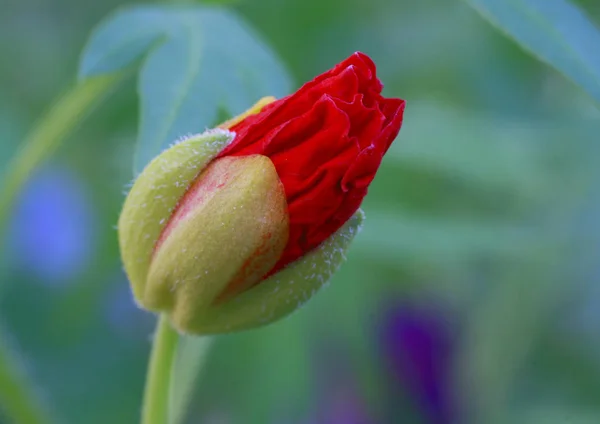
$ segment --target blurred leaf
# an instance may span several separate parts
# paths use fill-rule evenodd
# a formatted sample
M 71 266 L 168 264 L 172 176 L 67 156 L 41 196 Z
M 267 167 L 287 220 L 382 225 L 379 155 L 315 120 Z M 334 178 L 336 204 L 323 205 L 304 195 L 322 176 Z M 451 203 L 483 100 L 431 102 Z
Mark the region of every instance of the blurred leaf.
M 5 175 L 5 167 L 14 153 L 19 139 L 24 131 L 24 125 L 22 116 L 9 108 L 5 103 L 0 102 L 0 179 Z M 8 279 L 8 273 L 11 268 L 11 264 L 15 262 L 11 256 L 15 253 L 10 249 L 5 249 L 0 256 L 0 298 L 1 298 L 7 285 L 3 282 Z M 0 244 L 7 242 L 0 239 Z
M 600 370 L 598 366 L 597 352 L 590 348 L 590 343 L 583 343 L 569 334 L 566 338 L 553 326 L 543 335 L 543 339 L 537 348 L 531 366 L 535 372 L 536 380 L 553 395 L 561 393 L 565 399 L 577 402 L 581 406 L 585 405 L 591 407 L 600 405 Z
M 470 400 L 469 406 L 474 417 L 474 422 L 499 423 L 504 421 L 496 421 L 507 411 L 511 394 L 528 358 L 546 330 L 551 314 L 562 299 L 568 287 L 562 283 L 567 275 L 555 265 L 563 252 L 548 245 L 544 248 L 530 251 L 523 263 L 516 263 L 506 271 L 505 278 L 494 286 L 470 313 L 457 368 L 460 384 L 466 385 L 460 388 Z M 536 263 L 535 259 L 536 253 L 540 259 Z
M 597 120 L 585 119 L 572 120 L 514 119 L 458 108 L 450 104 L 427 101 L 416 101 L 411 103 L 405 114 L 405 122 L 398 139 L 390 148 L 383 161 L 383 166 L 409 166 L 423 170 L 430 170 L 452 178 L 457 178 L 487 190 L 509 190 L 526 199 L 533 200 L 545 197 L 549 191 L 555 193 L 557 172 L 563 169 L 556 164 L 547 164 L 557 156 L 565 161 L 578 154 L 573 163 L 560 164 L 571 172 L 573 167 L 586 157 L 588 146 L 585 141 L 595 141 L 599 128 Z M 567 149 L 562 148 L 566 137 L 572 140 Z M 560 181 L 565 176 L 559 176 Z
M 4 325 L 0 322 L 0 416 L 16 424 L 44 424 L 52 422 L 54 413 L 46 404 L 46 400 L 41 396 L 38 389 L 31 380 L 23 360 L 23 356 L 13 346 Z
M 172 23 L 170 19 L 165 19 L 166 10 L 158 8 L 142 7 L 123 9 L 110 16 L 95 29 L 83 50 L 78 71 L 79 79 L 84 79 L 92 76 L 119 71 L 132 64 L 143 56 L 153 44 L 158 42 L 171 27 Z
M 587 409 L 564 405 L 550 404 L 531 406 L 522 411 L 511 415 L 508 420 L 503 422 L 509 422 L 513 424 L 597 424 L 600 420 L 600 410 L 596 409 Z
M 488 20 L 540 59 L 554 67 L 581 87 L 600 104 L 600 50 L 600 32 L 586 16 L 575 6 L 565 0 L 465 0 Z
M 91 78 L 75 86 L 68 91 L 59 99 L 54 104 L 37 124 L 31 129 L 29 134 L 21 144 L 19 152 L 11 160 L 0 182 L 2 186 L 0 190 L 0 233 L 4 232 L 15 201 L 20 191 L 32 172 L 58 148 L 64 140 L 86 116 L 122 79 L 123 74 L 116 73 L 114 74 Z
M 134 166 L 136 173 L 165 147 L 183 136 L 200 132 L 217 123 L 219 108 L 236 115 L 265 95 L 282 96 L 289 91 L 290 85 L 286 72 L 273 53 L 253 30 L 233 14 L 222 9 L 202 7 L 170 8 L 166 7 L 140 6 L 121 10 L 99 26 L 92 36 L 82 56 L 79 75 L 83 78 L 114 71 L 130 65 L 145 55 L 139 78 L 139 90 L 141 101 L 141 122 Z
M 476 257 L 500 257 L 516 259 L 530 251 L 532 247 L 539 245 L 538 234 L 533 232 L 527 233 L 526 228 L 503 223 L 463 221 L 451 219 L 422 216 L 416 217 L 396 211 L 392 213 L 377 210 L 367 214 L 363 231 L 356 240 L 355 249 L 360 250 L 363 256 L 394 262 L 401 258 L 405 261 L 426 258 L 428 263 L 446 263 L 463 260 L 469 261 Z
M 181 336 L 173 369 L 171 388 L 170 392 L 169 415 L 169 424 L 180 424 L 184 422 L 189 406 L 194 394 L 195 386 L 213 340 L 208 337 L 201 337 Z
M 18 111 L 11 109 L 6 103 L 0 103 L 0 175 L 4 175 L 4 167 L 15 152 L 19 139 L 25 131 L 25 125 L 23 117 Z
M 384 160 L 412 164 L 422 169 L 432 169 L 459 177 L 470 182 L 488 188 L 509 188 L 529 196 L 535 194 L 544 185 L 546 176 L 540 166 L 540 152 L 535 142 L 545 136 L 541 128 L 537 127 L 528 121 L 519 122 L 513 119 L 502 119 L 459 109 L 453 106 L 421 101 L 412 102 L 405 115 L 405 121 L 399 139 L 393 144 Z
M 201 382 L 198 397 L 194 399 L 195 410 L 191 410 L 189 423 L 210 422 L 210 416 L 218 416 L 227 422 L 250 424 L 262 424 L 270 422 L 287 422 L 293 419 L 303 418 L 309 408 L 315 376 L 311 367 L 311 344 L 306 320 L 302 318 L 303 311 L 301 310 L 288 318 L 258 329 L 227 335 L 215 337 L 214 354 L 211 355 Z
M 199 0 L 200 3 L 209 4 L 215 4 L 215 5 L 219 4 L 224 5 L 228 5 L 242 2 L 242 0 Z

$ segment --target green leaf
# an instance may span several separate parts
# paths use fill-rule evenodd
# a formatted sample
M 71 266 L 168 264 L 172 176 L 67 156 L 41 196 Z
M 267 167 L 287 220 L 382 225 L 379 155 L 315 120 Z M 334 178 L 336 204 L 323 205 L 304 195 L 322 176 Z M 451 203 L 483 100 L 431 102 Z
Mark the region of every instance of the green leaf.
M 144 57 L 139 76 L 138 89 L 141 101 L 141 122 L 134 166 L 136 174 L 162 150 L 180 137 L 201 132 L 214 125 L 219 117 L 219 110 L 225 110 L 232 115 L 242 112 L 264 95 L 283 96 L 289 92 L 290 84 L 286 72 L 273 53 L 253 30 L 233 14 L 222 9 L 203 7 L 172 8 L 157 6 L 141 6 L 121 10 L 97 28 L 85 49 L 80 66 L 80 78 L 111 72 L 133 65 Z
M 581 87 L 598 102 L 600 102 L 600 47 L 600 32 L 586 16 L 575 6 L 565 0 L 465 0 L 488 20 L 540 59 L 554 67 Z
M 514 422 L 514 420 L 495 420 L 504 415 L 510 404 L 511 394 L 515 392 L 516 382 L 523 378 L 521 374 L 533 350 L 550 324 L 550 318 L 564 299 L 570 287 L 563 283 L 565 275 L 557 265 L 564 254 L 562 249 L 553 247 L 547 242 L 545 247 L 530 251 L 526 260 L 507 269 L 503 279 L 492 287 L 469 314 L 463 339 L 459 351 L 457 366 L 460 383 L 458 389 L 470 399 L 475 407 L 473 411 L 476 417 L 475 422 L 497 423 Z
M 15 424 L 43 424 L 52 422 L 53 413 L 48 407 L 37 391 L 37 389 L 27 374 L 23 362 L 23 356 L 13 349 L 11 341 L 2 323 L 0 323 L 0 416 Z
M 367 257 L 393 262 L 396 257 L 411 258 L 416 261 L 424 257 L 431 263 L 447 264 L 459 261 L 469 261 L 475 254 L 481 257 L 500 257 L 508 259 L 517 259 L 533 248 L 541 244 L 534 233 L 527 232 L 524 226 L 511 225 L 503 222 L 462 220 L 431 216 L 416 216 L 397 210 L 392 213 L 379 210 L 371 212 L 367 218 L 365 230 L 357 240 L 355 248 Z
M 301 310 L 291 316 L 274 324 L 251 331 L 246 331 L 216 338 L 213 347 L 214 353 L 210 358 L 197 393 L 190 408 L 189 423 L 211 422 L 210 416 L 225 412 L 230 423 L 257 424 L 272 423 L 274 414 L 281 422 L 286 422 L 284 418 L 304 418 L 310 408 L 314 388 L 317 383 L 315 374 L 309 371 L 313 362 L 314 346 L 313 332 L 309 332 L 306 319 L 309 314 Z
M 173 24 L 172 19 L 165 19 L 164 9 L 151 7 L 139 7 L 131 9 L 123 9 L 111 15 L 95 29 L 83 51 L 80 62 L 78 74 L 80 80 L 94 76 L 119 71 L 131 65 L 145 54 L 153 44 L 158 42 L 163 35 L 172 30 Z
M 524 407 L 522 411 L 519 411 L 510 415 L 505 422 L 509 422 L 515 424 L 594 424 L 600 422 L 600 411 L 596 408 L 586 408 L 575 405 L 558 405 L 554 402 L 545 404 Z
M 170 388 L 169 411 L 169 424 L 180 424 L 184 422 L 189 405 L 193 397 L 198 378 L 213 340 L 208 337 L 199 337 L 181 336 L 178 347 L 177 356 L 173 366 L 171 387 Z
M 434 170 L 452 178 L 459 177 L 464 180 L 488 189 L 504 189 L 523 193 L 527 197 L 535 196 L 541 190 L 549 177 L 541 166 L 542 157 L 539 152 L 536 141 L 558 131 L 554 128 L 545 132 L 533 123 L 507 119 L 492 118 L 487 115 L 459 109 L 442 104 L 416 100 L 406 112 L 400 140 L 392 144 L 384 160 L 384 165 L 388 162 L 397 166 L 409 165 L 424 170 Z

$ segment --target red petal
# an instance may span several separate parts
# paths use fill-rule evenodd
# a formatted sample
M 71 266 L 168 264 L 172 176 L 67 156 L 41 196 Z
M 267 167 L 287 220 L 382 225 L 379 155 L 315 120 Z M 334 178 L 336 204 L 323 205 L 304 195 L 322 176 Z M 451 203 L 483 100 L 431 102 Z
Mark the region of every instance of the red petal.
M 248 117 L 230 129 L 236 133 L 236 139 L 219 156 L 260 154 L 268 156 L 273 162 L 285 189 L 290 219 L 290 238 L 285 251 L 271 274 L 316 247 L 336 231 L 355 213 L 367 192 L 368 186 L 373 179 L 384 155 L 401 127 L 405 102 L 400 99 L 387 99 L 381 96 L 382 84 L 377 78 L 375 64 L 367 55 L 357 52 L 328 71 L 302 86 L 298 91 L 267 106 L 259 113 Z

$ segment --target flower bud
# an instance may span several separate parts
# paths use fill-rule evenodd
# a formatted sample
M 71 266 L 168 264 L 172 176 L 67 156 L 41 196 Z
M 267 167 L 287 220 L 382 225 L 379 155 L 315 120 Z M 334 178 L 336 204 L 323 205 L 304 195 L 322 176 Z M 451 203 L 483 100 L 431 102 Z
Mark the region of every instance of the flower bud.
M 119 238 L 123 261 L 137 302 L 148 310 L 167 313 L 175 327 L 181 331 L 196 334 L 228 332 L 259 326 L 281 318 L 298 308 L 326 282 L 344 259 L 345 252 L 360 226 L 363 216 L 359 207 L 386 151 L 400 130 L 405 101 L 381 97 L 382 84 L 377 78 L 374 64 L 365 54 L 355 54 L 283 99 L 263 98 L 247 112 L 223 124 L 217 129 L 179 142 L 153 160 L 136 180 L 125 202 L 119 222 Z
M 186 194 L 176 212 L 158 240 L 146 281 L 143 297 L 144 304 L 148 309 L 172 311 L 176 321 L 184 328 L 190 326 L 206 307 L 227 299 L 259 282 L 275 264 L 285 248 L 288 238 L 288 218 L 285 194 L 271 161 L 264 156 L 255 155 L 243 157 L 219 159 L 210 164 L 200 175 L 197 181 Z
M 123 261 L 138 305 L 148 310 L 168 313 L 175 327 L 183 332 L 195 334 L 220 333 L 264 325 L 292 312 L 312 296 L 330 277 L 344 259 L 344 253 L 359 228 L 363 216 L 360 211 L 341 229 L 319 247 L 275 274 L 264 278 L 281 257 L 289 237 L 289 219 L 284 189 L 270 159 L 261 155 L 212 159 L 219 150 L 231 140 L 232 134 L 223 129 L 193 137 L 176 144 L 153 160 L 136 180 L 125 202 L 119 221 L 119 239 Z

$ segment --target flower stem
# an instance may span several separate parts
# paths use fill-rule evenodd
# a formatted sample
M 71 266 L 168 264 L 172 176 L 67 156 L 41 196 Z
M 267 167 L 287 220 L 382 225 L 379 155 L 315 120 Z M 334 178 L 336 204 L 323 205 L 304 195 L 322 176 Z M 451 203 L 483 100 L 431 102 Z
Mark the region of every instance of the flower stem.
M 9 164 L 7 169 L 0 179 L 3 186 L 0 192 L 0 245 L 4 244 L 4 237 L 13 204 L 20 190 L 33 170 L 53 152 L 82 119 L 122 78 L 123 74 L 113 74 L 88 79 L 78 84 L 58 101 L 32 131 L 22 145 L 21 149 Z M 0 407 L 11 423 L 20 424 L 34 424 L 45 423 L 49 421 L 32 385 L 21 370 L 18 358 L 6 343 L 5 333 L 0 326 Z
M 20 362 L 9 348 L 8 343 L 0 328 L 0 398 L 1 402 L 0 409 L 9 422 L 17 424 L 41 424 L 49 422 L 47 411 L 44 404 L 34 395 L 34 390 L 28 380 Z
M 179 335 L 172 327 L 165 315 L 161 315 L 158 321 L 157 328 L 154 339 L 147 373 L 147 377 L 142 410 L 142 424 L 168 424 L 168 412 L 170 386 L 173 364 L 175 359 Z
M 54 151 L 83 118 L 121 79 L 124 74 L 112 74 L 108 75 L 89 78 L 78 84 L 61 98 L 48 112 L 32 131 L 22 145 L 21 149 L 9 164 L 1 180 L 4 185 L 0 193 L 0 229 L 5 229 L 16 196 L 33 170 Z M 0 240 L 3 234 L 0 230 Z

